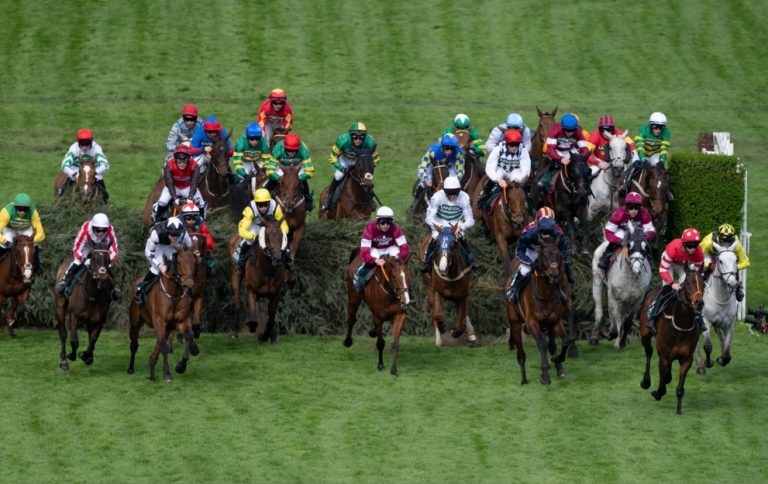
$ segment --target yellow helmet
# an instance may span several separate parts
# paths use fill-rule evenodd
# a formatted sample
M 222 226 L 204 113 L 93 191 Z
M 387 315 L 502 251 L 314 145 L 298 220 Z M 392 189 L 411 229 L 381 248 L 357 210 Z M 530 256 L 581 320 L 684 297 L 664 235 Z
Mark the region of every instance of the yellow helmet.
M 267 189 L 263 188 L 258 188 L 253 194 L 253 199 L 255 203 L 261 203 L 270 202 L 272 198 L 271 197 L 270 193 Z
M 722 236 L 731 236 L 735 235 L 735 230 L 734 228 L 731 224 L 725 223 L 721 225 L 720 225 L 718 229 L 718 233 Z

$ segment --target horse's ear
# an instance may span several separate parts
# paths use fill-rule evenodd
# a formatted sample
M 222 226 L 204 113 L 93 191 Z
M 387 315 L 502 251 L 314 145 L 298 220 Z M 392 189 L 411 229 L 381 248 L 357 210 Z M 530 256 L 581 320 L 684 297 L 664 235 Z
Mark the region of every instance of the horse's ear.
M 624 132 L 620 134 L 621 138 L 626 138 L 628 135 L 629 131 L 627 130 L 624 131 Z
M 442 230 L 442 226 L 441 228 L 438 224 L 434 223 L 433 222 L 433 227 L 439 232 L 443 231 Z
M 539 117 L 541 118 L 543 115 L 543 114 L 539 107 L 537 106 L 536 105 L 536 109 Z
M 460 227 L 458 223 L 451 225 L 451 230 L 454 235 L 458 235 L 459 231 L 460 231 Z
M 557 113 L 559 105 L 556 105 L 556 106 L 552 112 L 552 116 L 555 117 Z

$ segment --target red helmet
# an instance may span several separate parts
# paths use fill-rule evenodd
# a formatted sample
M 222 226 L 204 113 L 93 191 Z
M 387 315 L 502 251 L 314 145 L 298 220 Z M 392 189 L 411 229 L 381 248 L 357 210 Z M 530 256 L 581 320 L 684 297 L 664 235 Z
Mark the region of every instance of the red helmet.
M 625 200 L 625 204 L 642 204 L 643 197 L 638 193 L 636 192 L 631 192 L 626 195 Z
M 522 143 L 522 138 L 521 134 L 518 130 L 514 129 L 508 129 L 504 135 L 504 141 L 507 143 Z
M 185 105 L 182 111 L 182 116 L 191 116 L 198 117 L 198 111 L 197 107 L 193 104 Z
M 204 123 L 204 130 L 206 131 L 210 131 L 221 132 L 222 130 L 221 124 L 218 119 L 214 120 L 207 119 Z
M 177 154 L 182 154 L 191 155 L 191 151 L 189 147 L 184 144 L 180 144 L 175 148 L 174 152 L 174 156 Z
M 692 242 L 701 242 L 701 236 L 699 232 L 694 228 L 688 228 L 684 230 L 681 238 L 683 243 Z
M 606 127 L 615 127 L 615 122 L 611 115 L 605 115 L 599 118 L 598 126 L 599 128 Z
M 536 216 L 537 221 L 543 218 L 547 218 L 554 219 L 555 215 L 555 214 L 552 208 L 545 206 L 543 207 L 542 207 L 537 211 Z
M 77 131 L 77 140 L 80 141 L 93 141 L 93 134 L 91 130 L 86 128 L 84 128 Z
M 284 141 L 284 149 L 293 151 L 295 150 L 299 150 L 301 143 L 300 137 L 294 133 L 290 133 L 285 136 Z
M 281 100 L 285 101 L 287 98 L 286 94 L 284 90 L 279 88 L 275 88 L 270 92 L 269 99 L 272 100 Z

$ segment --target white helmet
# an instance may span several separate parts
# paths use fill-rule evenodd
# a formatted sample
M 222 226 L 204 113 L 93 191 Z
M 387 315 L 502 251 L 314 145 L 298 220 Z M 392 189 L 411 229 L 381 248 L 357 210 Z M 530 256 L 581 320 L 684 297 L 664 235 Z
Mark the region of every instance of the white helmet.
M 184 230 L 180 222 L 177 218 L 173 217 L 168 219 L 166 223 L 166 233 L 171 236 L 175 236 L 177 237 L 181 235 Z
M 97 213 L 92 217 L 91 222 L 91 227 L 96 228 L 100 228 L 107 229 L 111 226 L 108 218 L 106 214 L 102 213 Z
M 445 179 L 443 186 L 444 191 L 451 191 L 460 190 L 461 186 L 459 180 L 456 176 L 450 176 Z
M 655 112 L 653 113 L 652 113 L 649 119 L 649 124 L 652 124 L 666 126 L 667 122 L 667 118 L 666 117 L 663 113 L 659 112 Z
M 460 129 L 468 129 L 471 125 L 470 119 L 467 114 L 460 113 L 455 116 L 453 123 L 454 127 Z
M 377 219 L 388 218 L 392 219 L 394 218 L 394 214 L 393 210 L 389 207 L 385 206 L 381 206 L 377 211 L 376 213 L 376 217 Z
M 189 200 L 182 206 L 181 211 L 183 215 L 190 214 L 199 215 L 200 210 L 199 209 L 197 205 L 191 200 Z
M 523 118 L 519 114 L 515 113 L 511 113 L 507 118 L 505 124 L 507 128 L 523 128 L 524 126 Z

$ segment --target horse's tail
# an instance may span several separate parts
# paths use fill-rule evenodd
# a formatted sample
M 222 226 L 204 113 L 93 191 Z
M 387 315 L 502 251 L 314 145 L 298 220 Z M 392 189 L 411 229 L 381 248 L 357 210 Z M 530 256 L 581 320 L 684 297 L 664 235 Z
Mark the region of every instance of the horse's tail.
M 360 252 L 360 247 L 357 247 L 352 250 L 350 255 L 349 262 L 350 263 L 357 257 Z
M 242 219 L 242 212 L 246 206 L 250 203 L 251 197 L 248 190 L 244 189 L 239 185 L 234 184 L 230 186 L 230 202 L 229 207 L 230 217 L 236 225 Z M 250 186 L 250 180 L 248 180 L 248 186 Z

